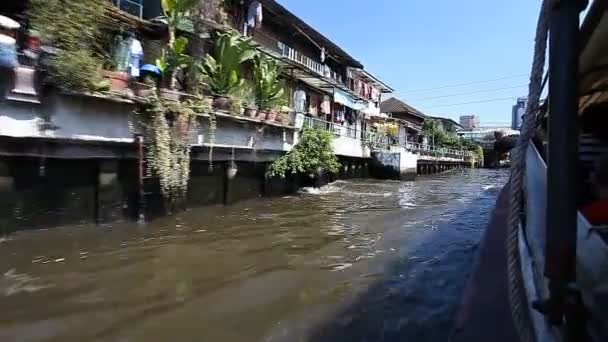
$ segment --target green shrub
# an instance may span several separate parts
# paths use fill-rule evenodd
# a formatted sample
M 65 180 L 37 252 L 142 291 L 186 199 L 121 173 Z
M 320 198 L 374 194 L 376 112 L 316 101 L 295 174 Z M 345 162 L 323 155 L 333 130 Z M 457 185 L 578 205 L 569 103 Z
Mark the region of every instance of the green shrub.
M 310 175 L 315 175 L 320 171 L 324 171 L 332 173 L 338 172 L 340 165 L 333 151 L 332 144 L 333 134 L 324 130 L 315 128 L 304 128 L 299 143 L 293 149 L 283 156 L 274 161 L 271 167 L 270 172 L 272 176 L 279 176 L 284 179 L 288 173 L 295 174 L 300 173 Z

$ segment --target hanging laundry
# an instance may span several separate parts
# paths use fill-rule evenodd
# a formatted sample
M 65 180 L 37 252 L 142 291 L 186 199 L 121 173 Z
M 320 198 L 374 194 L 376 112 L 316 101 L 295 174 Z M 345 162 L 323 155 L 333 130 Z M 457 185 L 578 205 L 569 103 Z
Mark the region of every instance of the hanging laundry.
M 323 46 L 321 49 L 321 54 L 320 59 L 321 63 L 324 63 L 326 58 L 326 54 L 325 49 Z
M 339 123 L 343 123 L 345 120 L 345 114 L 344 107 L 342 106 L 338 107 L 336 107 L 334 111 L 334 122 Z
M 331 114 L 331 107 L 330 98 L 328 95 L 324 95 L 321 104 L 321 113 L 326 114 Z
M 331 77 L 331 70 L 329 66 L 328 65 L 324 65 L 323 68 L 323 75 L 326 77 Z
M 140 41 L 136 38 L 132 38 L 130 44 L 130 54 L 129 61 L 130 75 L 133 77 L 140 77 L 140 62 L 142 59 L 144 54 L 142 45 Z
M 377 92 L 376 88 L 372 86 L 371 89 L 370 98 L 372 101 L 376 101 L 377 99 L 378 92 Z
M 252 1 L 249 6 L 248 8 L 247 17 L 247 26 L 253 28 L 260 28 L 262 23 L 263 17 L 263 11 L 262 4 L 258 1 Z
M 309 113 L 314 116 L 318 116 L 318 110 L 320 102 L 319 96 L 315 95 L 311 95 L 310 98 L 309 109 Z
M 306 106 L 306 92 L 300 89 L 297 89 L 294 93 L 293 97 L 294 101 L 294 109 L 296 113 L 303 113 L 307 110 L 305 110 Z

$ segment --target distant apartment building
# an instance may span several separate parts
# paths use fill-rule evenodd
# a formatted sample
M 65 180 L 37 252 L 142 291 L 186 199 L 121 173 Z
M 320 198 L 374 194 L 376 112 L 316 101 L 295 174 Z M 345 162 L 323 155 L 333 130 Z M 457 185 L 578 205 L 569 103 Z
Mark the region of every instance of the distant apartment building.
M 527 97 L 519 97 L 521 98 L 517 98 L 516 104 L 512 107 L 512 119 L 511 128 L 514 130 L 520 130 L 521 128 L 523 115 L 524 115 L 527 107 L 527 103 L 528 103 Z
M 462 115 L 464 116 L 460 116 L 460 124 L 463 128 L 465 130 L 472 130 L 478 128 L 480 125 L 480 120 L 478 116 L 476 115 Z

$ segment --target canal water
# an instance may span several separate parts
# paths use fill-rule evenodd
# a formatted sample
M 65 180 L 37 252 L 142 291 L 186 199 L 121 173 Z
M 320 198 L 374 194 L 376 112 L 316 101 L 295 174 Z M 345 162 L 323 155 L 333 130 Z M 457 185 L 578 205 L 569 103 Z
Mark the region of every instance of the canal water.
M 421 177 L 415 182 L 364 180 L 340 181 L 319 189 L 304 189 L 299 195 L 242 202 L 233 206 L 194 209 L 144 225 L 121 223 L 104 226 L 75 226 L 17 233 L 0 241 L 0 341 L 358 341 L 447 341 L 467 277 L 472 270 L 476 250 L 499 190 L 506 183 L 507 171 L 485 170 L 454 170 L 443 174 Z

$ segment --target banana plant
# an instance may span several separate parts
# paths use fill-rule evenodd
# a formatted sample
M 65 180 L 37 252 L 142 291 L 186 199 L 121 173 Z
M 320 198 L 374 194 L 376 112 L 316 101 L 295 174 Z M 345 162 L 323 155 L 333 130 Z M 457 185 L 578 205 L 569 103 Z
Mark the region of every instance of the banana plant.
M 259 54 L 255 59 L 253 74 L 253 81 L 258 105 L 260 109 L 269 109 L 279 105 L 283 102 L 284 89 L 283 84 L 280 79 L 281 70 L 277 62 Z
M 251 60 L 256 56 L 256 52 L 252 47 L 248 39 L 244 39 L 237 34 L 232 34 L 226 33 L 219 36 L 216 42 L 213 55 L 207 55 L 204 61 L 200 66 L 200 70 L 213 93 L 220 96 L 226 96 L 236 89 L 242 86 L 244 81 L 242 77 L 241 66 L 244 62 Z
M 188 44 L 188 39 L 184 37 L 177 37 L 172 45 L 162 51 L 161 57 L 155 61 L 162 74 L 164 79 L 171 82 L 170 88 L 173 88 L 175 84 L 175 75 L 177 71 L 187 69 L 193 62 L 193 58 L 186 53 L 186 49 Z
M 201 0 L 161 0 L 161 6 L 164 14 L 166 18 L 168 27 L 169 35 L 169 46 L 172 46 L 176 38 L 176 34 L 177 28 L 180 22 L 181 21 L 189 16 L 191 12 L 199 2 Z
M 176 37 L 177 28 L 180 22 L 186 19 L 191 15 L 191 11 L 197 6 L 200 0 L 161 0 L 161 6 L 167 21 L 169 40 L 166 48 L 163 49 L 161 57 L 155 62 L 163 74 L 163 78 L 171 89 L 175 88 L 177 82 L 176 75 L 177 71 L 187 68 L 192 62 L 192 58 L 186 54 L 186 48 L 188 44 L 188 40 L 183 37 Z

